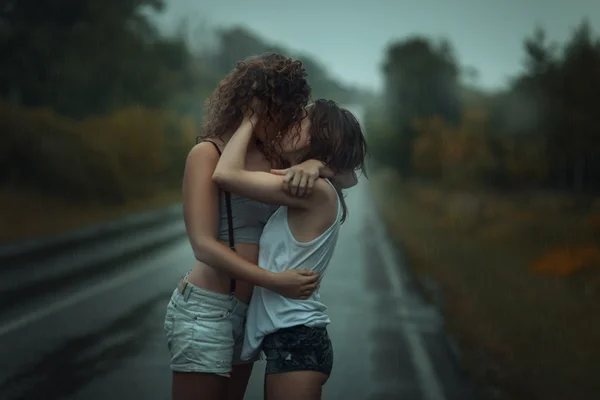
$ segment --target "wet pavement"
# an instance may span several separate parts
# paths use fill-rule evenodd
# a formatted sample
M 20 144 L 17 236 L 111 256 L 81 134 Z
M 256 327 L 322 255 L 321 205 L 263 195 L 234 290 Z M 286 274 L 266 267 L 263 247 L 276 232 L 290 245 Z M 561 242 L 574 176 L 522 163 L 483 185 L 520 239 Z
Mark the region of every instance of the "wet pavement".
M 170 399 L 170 381 L 169 358 L 162 326 L 165 307 L 179 277 L 189 269 L 193 257 L 186 238 L 127 263 L 109 275 L 75 285 L 66 291 L 30 301 L 0 318 L 0 400 L 34 399 L 103 400 L 134 399 L 163 400 Z M 399 399 L 418 400 L 465 400 L 475 398 L 456 361 L 443 329 L 443 323 L 436 310 L 423 301 L 410 283 L 410 275 L 403 265 L 398 265 L 396 255 L 379 221 L 373 212 L 366 182 L 362 182 L 348 193 L 349 217 L 342 229 L 334 258 L 321 287 L 321 295 L 328 307 L 332 322 L 329 328 L 335 351 L 334 371 L 324 390 L 324 399 L 375 400 Z M 245 399 L 262 399 L 264 363 L 257 362 Z

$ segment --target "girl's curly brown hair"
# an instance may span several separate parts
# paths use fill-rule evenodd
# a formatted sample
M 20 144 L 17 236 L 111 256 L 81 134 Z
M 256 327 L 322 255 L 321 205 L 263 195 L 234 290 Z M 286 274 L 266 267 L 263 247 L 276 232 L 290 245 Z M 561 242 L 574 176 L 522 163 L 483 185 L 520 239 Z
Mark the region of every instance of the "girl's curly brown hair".
M 263 55 L 250 57 L 237 63 L 236 67 L 223 79 L 205 103 L 206 113 L 200 137 L 220 137 L 224 134 L 235 130 L 240 125 L 245 111 L 250 110 L 259 114 L 259 124 L 256 129 L 261 131 L 266 139 L 262 144 L 263 151 L 272 162 L 279 161 L 281 132 L 295 131 L 299 134 L 301 121 L 306 115 L 304 109 L 310 100 L 311 88 L 306 79 L 307 74 L 301 61 L 295 60 L 276 53 L 268 53 Z M 253 98 L 258 100 L 261 106 L 259 111 L 253 108 Z

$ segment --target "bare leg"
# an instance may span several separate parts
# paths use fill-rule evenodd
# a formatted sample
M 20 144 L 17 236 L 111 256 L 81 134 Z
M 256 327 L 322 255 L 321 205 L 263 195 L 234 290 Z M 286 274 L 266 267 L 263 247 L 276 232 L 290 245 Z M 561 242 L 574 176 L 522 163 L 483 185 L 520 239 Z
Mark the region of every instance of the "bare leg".
M 296 372 L 291 372 L 271 374 L 266 375 L 265 380 L 265 400 L 321 400 L 322 391 L 322 387 L 329 377 L 323 373 L 312 371 L 298 371 Z
M 200 399 L 207 400 L 224 400 L 226 394 L 228 379 L 230 378 L 220 376 L 215 374 L 201 373 L 191 373 L 173 372 L 172 389 L 172 400 L 196 400 Z
M 245 364 L 233 365 L 232 369 L 231 376 L 227 384 L 227 393 L 226 400 L 243 400 L 251 374 L 254 363 L 245 363 Z

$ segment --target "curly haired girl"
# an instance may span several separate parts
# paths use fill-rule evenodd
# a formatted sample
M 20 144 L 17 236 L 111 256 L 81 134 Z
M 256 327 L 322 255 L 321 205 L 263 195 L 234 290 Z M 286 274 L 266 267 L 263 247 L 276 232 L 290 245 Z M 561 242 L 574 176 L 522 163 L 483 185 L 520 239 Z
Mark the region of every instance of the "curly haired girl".
M 294 131 L 298 135 L 300 131 L 300 123 L 305 117 L 304 109 L 310 100 L 311 88 L 306 79 L 307 75 L 301 61 L 292 59 L 276 53 L 269 53 L 265 55 L 251 57 L 237 63 L 235 70 L 224 78 L 206 102 L 206 117 L 202 129 L 202 138 L 220 138 L 234 131 L 242 121 L 244 113 L 255 104 L 261 104 L 261 110 L 253 110 L 262 121 L 255 132 L 261 142 L 263 154 L 272 162 L 281 162 L 280 132 Z

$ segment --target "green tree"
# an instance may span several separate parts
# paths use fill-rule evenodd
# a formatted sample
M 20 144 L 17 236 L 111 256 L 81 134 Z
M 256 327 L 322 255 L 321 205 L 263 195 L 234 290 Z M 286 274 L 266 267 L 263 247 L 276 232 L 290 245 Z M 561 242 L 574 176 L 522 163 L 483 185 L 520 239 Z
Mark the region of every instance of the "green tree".
M 560 77 L 563 83 L 558 88 L 563 109 L 562 122 L 553 136 L 558 139 L 556 144 L 563 143 L 569 144 L 565 149 L 570 177 L 570 183 L 575 191 L 581 191 L 587 189 L 591 186 L 598 188 L 597 178 L 600 174 L 600 124 L 597 113 L 598 109 L 597 97 L 600 90 L 600 40 L 593 38 L 591 29 L 587 21 L 583 21 L 575 31 L 570 41 L 566 44 Z
M 511 93 L 507 97 L 504 114 L 504 120 L 512 133 L 521 135 L 526 134 L 545 138 L 549 170 L 550 184 L 560 188 L 578 191 L 598 189 L 597 178 L 600 174 L 600 125 L 597 121 L 597 112 L 596 97 L 600 87 L 600 40 L 594 38 L 588 22 L 583 20 L 559 53 L 557 44 L 547 43 L 544 31 L 540 28 L 536 29 L 534 35 L 523 42 L 526 54 L 525 63 L 525 72 L 514 81 Z
M 396 165 L 402 172 L 409 172 L 411 167 L 410 155 L 415 134 L 413 123 L 416 119 L 421 119 L 438 115 L 451 124 L 459 121 L 461 112 L 459 84 L 459 71 L 451 47 L 448 42 L 442 42 L 437 45 L 422 37 L 413 37 L 392 44 L 388 47 L 383 67 L 385 86 L 386 112 L 389 119 L 389 126 L 394 130 L 393 135 L 401 135 L 396 141 L 398 145 Z
M 162 38 L 148 19 L 148 10 L 160 11 L 163 5 L 162 0 L 110 0 L 99 2 L 88 0 L 53 0 L 40 3 L 32 0 L 9 1 L 5 7 L 0 22 L 0 45 L 3 54 L 9 55 L 0 61 L 0 95 L 25 106 L 51 106 L 63 114 L 81 116 L 90 113 L 103 113 L 125 104 L 140 103 L 154 106 L 162 104 L 174 90 L 180 89 L 184 85 L 175 78 L 184 69 L 187 50 L 178 40 Z

